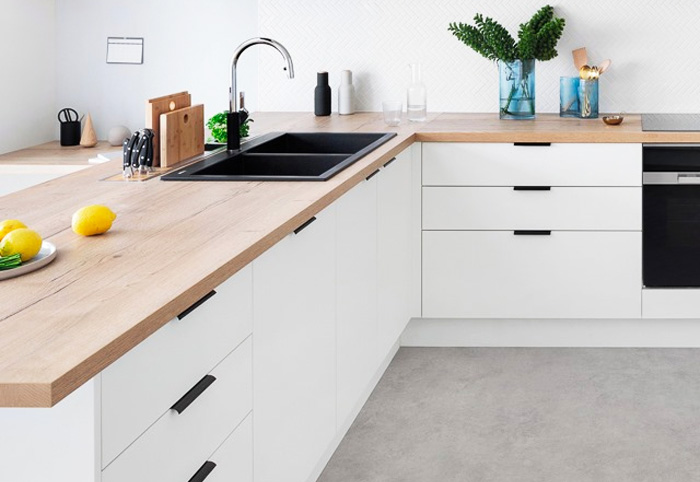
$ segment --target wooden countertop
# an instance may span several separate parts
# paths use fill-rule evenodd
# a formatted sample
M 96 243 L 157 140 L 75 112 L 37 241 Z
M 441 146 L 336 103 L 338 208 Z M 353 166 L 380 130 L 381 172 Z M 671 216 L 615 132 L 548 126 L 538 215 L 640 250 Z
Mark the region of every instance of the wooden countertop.
M 318 118 L 306 113 L 256 113 L 253 134 L 274 131 L 396 131 L 397 136 L 327 182 L 229 182 L 213 183 L 145 181 L 141 183 L 101 182 L 121 170 L 119 161 L 111 161 L 1 198 L 0 219 L 19 218 L 59 247 L 58 259 L 44 269 L 22 277 L 0 282 L 0 406 L 50 407 L 59 401 L 344 193 L 415 141 L 594 142 L 700 142 L 700 133 L 641 133 L 638 116 L 629 116 L 621 127 L 609 128 L 599 120 L 583 121 L 542 114 L 536 121 L 499 121 L 495 114 L 430 114 L 426 123 L 404 123 L 392 129 L 384 126 L 380 112 Z M 112 230 L 103 236 L 85 238 L 75 235 L 70 227 L 72 213 L 80 207 L 96 203 L 107 204 L 119 215 Z M 9 154 L 0 157 L 0 162 L 12 162 Z M 52 149 L 45 162 L 55 159 Z M 32 157 L 14 155 L 23 162 Z
M 120 146 L 116 147 L 110 146 L 107 141 L 99 141 L 95 147 L 91 148 L 84 148 L 80 146 L 60 146 L 59 141 L 52 141 L 25 149 L 2 154 L 0 156 L 0 164 L 27 165 L 89 165 L 88 159 L 95 157 L 100 153 L 122 150 Z

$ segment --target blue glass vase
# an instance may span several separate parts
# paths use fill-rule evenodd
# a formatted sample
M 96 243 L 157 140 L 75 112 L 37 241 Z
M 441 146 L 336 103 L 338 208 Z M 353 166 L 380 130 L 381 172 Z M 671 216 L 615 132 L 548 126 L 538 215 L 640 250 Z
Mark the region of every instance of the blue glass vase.
M 578 92 L 580 111 L 580 118 L 598 118 L 599 112 L 599 92 L 598 79 L 590 80 L 585 80 L 581 79 L 579 85 Z
M 501 119 L 531 119 L 535 118 L 535 59 L 528 60 L 516 60 L 512 62 L 498 61 L 499 71 L 499 90 L 500 92 L 499 115 Z

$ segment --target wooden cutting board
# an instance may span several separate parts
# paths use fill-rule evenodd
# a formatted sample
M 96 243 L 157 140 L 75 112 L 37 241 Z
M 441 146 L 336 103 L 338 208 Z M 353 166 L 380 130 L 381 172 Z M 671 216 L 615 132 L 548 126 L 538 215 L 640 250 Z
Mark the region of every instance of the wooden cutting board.
M 203 153 L 204 149 L 204 104 L 180 109 L 162 114 L 160 118 L 160 167 L 172 166 L 182 161 Z
M 153 163 L 154 167 L 160 167 L 160 149 L 159 145 L 160 139 L 160 116 L 164 113 L 175 111 L 175 110 L 191 106 L 191 95 L 186 91 L 178 93 L 164 96 L 147 100 L 146 102 L 145 127 L 154 130 L 154 137 L 153 142 L 154 146 L 154 159 Z

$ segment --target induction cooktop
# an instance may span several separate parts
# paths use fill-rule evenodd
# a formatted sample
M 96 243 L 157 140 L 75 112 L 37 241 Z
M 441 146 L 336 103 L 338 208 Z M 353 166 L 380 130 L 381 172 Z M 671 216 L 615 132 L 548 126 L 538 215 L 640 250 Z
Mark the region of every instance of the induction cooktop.
M 642 114 L 642 131 L 700 131 L 700 114 Z

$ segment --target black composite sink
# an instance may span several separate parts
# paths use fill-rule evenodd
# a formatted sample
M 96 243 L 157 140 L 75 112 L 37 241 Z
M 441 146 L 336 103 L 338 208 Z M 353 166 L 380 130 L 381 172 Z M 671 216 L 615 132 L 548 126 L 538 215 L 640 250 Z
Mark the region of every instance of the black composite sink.
M 344 169 L 395 136 L 395 133 L 337 133 L 317 132 L 315 133 L 278 133 L 266 135 L 249 142 L 240 151 L 224 151 L 161 177 L 165 181 L 325 181 Z

